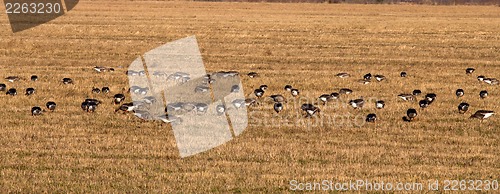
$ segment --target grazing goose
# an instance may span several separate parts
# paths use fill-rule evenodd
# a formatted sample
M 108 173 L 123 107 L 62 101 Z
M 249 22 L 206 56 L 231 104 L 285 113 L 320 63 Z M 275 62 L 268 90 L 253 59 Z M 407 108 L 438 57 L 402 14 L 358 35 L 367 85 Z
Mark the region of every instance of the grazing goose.
M 53 112 L 56 108 L 56 106 L 57 106 L 55 102 L 51 101 L 47 102 L 46 105 L 47 109 Z
M 399 94 L 398 97 L 405 101 L 414 101 L 415 99 L 413 95 L 411 94 Z
M 93 93 L 98 94 L 102 91 L 98 88 L 93 87 L 92 92 Z
M 70 78 L 63 78 L 62 82 L 64 83 L 62 84 L 73 84 L 73 80 Z
M 425 98 L 429 103 L 430 104 L 435 101 L 435 100 L 437 96 L 435 93 L 428 93 L 425 97 Z
M 26 91 L 25 95 L 28 96 L 34 94 L 36 90 L 33 88 L 27 88 Z
M 370 73 L 366 74 L 363 76 L 364 81 L 365 80 L 371 80 L 372 76 L 372 74 Z
M 225 112 L 226 111 L 226 107 L 224 105 L 220 104 L 221 105 L 217 105 L 215 109 L 216 109 L 217 115 L 223 115 Z
M 247 74 L 249 76 L 247 77 L 254 78 L 259 76 L 259 74 L 255 72 L 251 72 Z
M 377 118 L 376 114 L 372 113 L 370 114 L 368 114 L 365 121 L 368 122 L 372 122 L 372 123 L 376 122 Z
M 291 95 L 294 97 L 298 96 L 300 93 L 298 89 L 293 88 L 291 91 Z
M 386 79 L 386 77 L 382 75 L 376 75 L 374 76 L 377 81 L 380 82 Z
M 455 95 L 459 98 L 464 96 L 464 90 L 462 89 L 457 89 L 455 94 L 457 94 Z
M 351 89 L 345 88 L 341 88 L 339 91 L 340 94 L 351 94 L 353 91 Z
M 338 99 L 340 96 L 340 94 L 336 92 L 334 92 L 330 94 L 331 98 L 334 99 Z
M 330 101 L 334 99 L 332 95 L 330 94 L 322 94 L 318 99 L 325 104 Z
M 123 94 L 115 94 L 114 97 L 114 104 L 119 104 L 125 100 L 125 95 Z
M 407 110 L 407 116 L 410 121 L 414 120 L 417 116 L 417 111 L 415 109 L 411 108 Z
M 472 114 L 470 118 L 474 118 L 482 120 L 481 121 L 490 117 L 494 115 L 495 113 L 494 111 L 486 110 L 480 110 L 476 111 L 473 115 Z
M 311 104 L 302 104 L 301 106 L 301 110 L 305 111 L 306 113 L 306 117 L 311 117 L 315 115 L 315 114 L 320 112 L 320 109 L 317 107 Z
M 245 100 L 243 99 L 236 99 L 232 101 L 233 106 L 237 109 L 238 109 L 246 105 Z
M 264 94 L 264 90 L 263 90 L 259 88 L 260 89 L 256 89 L 254 90 L 254 94 L 257 98 L 261 98 Z
M 463 114 L 468 111 L 468 110 L 470 106 L 468 103 L 464 102 L 463 102 L 458 105 L 458 109 L 459 113 Z
M 152 96 L 147 96 L 145 97 L 141 100 L 145 103 L 150 105 L 156 103 L 157 101 L 156 97 Z
M 362 80 L 358 80 L 358 83 L 366 85 L 367 84 L 371 83 L 372 82 L 368 79 L 360 79 Z
M 283 109 L 283 104 L 279 102 L 276 102 L 274 105 L 274 109 L 276 112 L 277 113 L 281 112 Z
M 247 106 L 251 106 L 256 104 L 257 102 L 255 98 L 249 98 L 245 99 L 245 105 Z
M 209 92 L 210 88 L 208 86 L 200 85 L 198 86 L 196 86 L 194 91 L 196 92 L 194 93 L 204 93 Z
M 195 109 L 197 113 L 206 113 L 208 109 L 208 104 L 204 103 L 196 103 L 195 105 L 196 109 Z
M 286 102 L 286 98 L 283 96 L 279 94 L 277 95 L 271 95 L 270 98 L 275 102 Z
M 30 79 L 32 80 L 30 81 L 37 81 L 38 80 L 38 76 L 36 75 L 32 75 Z
M 467 68 L 466 70 L 466 74 L 469 75 L 470 75 L 476 70 L 473 68 Z
M 233 93 L 237 93 L 241 90 L 240 89 L 239 85 L 233 85 L 231 88 L 230 92 Z
M 478 76 L 477 77 L 478 81 L 481 81 L 482 82 L 486 77 L 482 75 Z
M 379 101 L 376 101 L 376 108 L 379 109 L 383 109 L 385 106 L 385 102 L 381 100 L 377 100 Z
M 86 101 L 86 111 L 89 112 L 95 112 L 98 106 L 98 103 L 95 101 Z
M 178 117 L 179 116 L 169 115 L 162 115 L 157 117 L 158 119 L 165 123 L 169 123 L 174 125 L 181 124 L 183 122 L 182 118 Z
M 17 95 L 17 90 L 15 88 L 11 88 L 5 93 L 8 95 L 14 96 Z
M 341 73 L 336 74 L 337 77 L 342 78 L 346 78 L 350 77 L 350 74 L 343 72 Z
M 400 73 L 400 77 L 407 77 L 407 73 L 403 71 L 403 72 Z
M 268 86 L 266 85 L 262 85 L 258 88 L 264 91 L 266 91 L 268 88 Z
M 0 83 L 0 91 L 6 91 L 7 89 L 7 88 L 6 84 Z
M 412 91 L 412 94 L 415 96 L 417 96 L 421 95 L 422 91 L 418 89 L 416 89 Z
M 101 90 L 102 92 L 106 94 L 110 92 L 110 88 L 108 87 L 103 87 Z
M 421 100 L 420 99 L 419 104 L 420 108 L 423 109 L 427 108 L 429 106 L 429 102 L 425 99 Z
M 292 92 L 290 91 L 294 88 L 290 85 L 287 85 L 284 87 L 285 91 Z
M 498 85 L 499 83 L 499 81 L 495 78 L 484 78 L 483 81 L 484 82 L 490 85 Z
M 17 76 L 9 76 L 5 78 L 7 81 L 12 82 L 18 81 L 21 79 Z
M 124 113 L 129 112 L 135 111 L 134 110 L 138 107 L 132 102 L 128 103 L 125 103 L 121 105 L 115 110 L 115 113 L 119 111 L 123 111 Z
M 361 98 L 359 99 L 351 100 L 350 99 L 349 104 L 355 109 L 361 108 L 360 109 L 363 107 L 365 101 Z
M 488 96 L 488 92 L 485 90 L 481 91 L 480 91 L 479 95 L 481 99 L 483 99 L 487 97 Z
M 100 66 L 95 66 L 93 69 L 98 72 L 101 73 L 99 72 L 104 72 L 108 70 L 108 68 Z
M 40 107 L 36 106 L 34 108 L 33 106 L 31 110 L 32 116 L 36 116 L 41 115 L 43 111 L 42 110 Z
M 165 109 L 165 112 L 169 112 L 167 111 L 169 110 L 176 112 L 179 111 L 183 109 L 185 110 L 187 106 L 185 106 L 185 103 L 181 102 L 171 102 L 173 103 L 168 103 Z

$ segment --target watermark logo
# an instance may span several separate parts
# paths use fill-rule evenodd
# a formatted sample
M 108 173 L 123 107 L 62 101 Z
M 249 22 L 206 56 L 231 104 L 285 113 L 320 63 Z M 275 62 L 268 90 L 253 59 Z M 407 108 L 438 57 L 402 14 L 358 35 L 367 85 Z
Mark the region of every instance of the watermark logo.
M 29 29 L 48 22 L 57 18 L 65 14 L 66 12 L 71 10 L 78 4 L 79 0 L 45 0 L 41 1 L 29 0 L 4 0 L 5 9 L 12 29 L 14 33 Z
M 241 134 L 246 128 L 248 124 L 247 110 L 245 104 L 245 98 L 241 81 L 237 72 L 223 72 L 207 73 L 195 37 L 193 36 L 168 43 L 147 52 L 133 61 L 127 70 L 130 87 L 130 92 L 137 116 L 143 119 L 160 120 L 171 123 L 179 152 L 181 157 L 187 157 L 216 147 L 228 141 Z

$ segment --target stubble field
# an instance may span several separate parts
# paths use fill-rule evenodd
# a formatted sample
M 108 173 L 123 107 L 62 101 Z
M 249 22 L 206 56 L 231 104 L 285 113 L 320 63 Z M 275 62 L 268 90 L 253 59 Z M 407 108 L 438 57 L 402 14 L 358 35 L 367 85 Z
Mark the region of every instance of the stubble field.
M 290 4 L 129 1 L 81 1 L 74 10 L 47 24 L 15 34 L 11 32 L 6 13 L 0 13 L 0 77 L 17 76 L 25 78 L 19 82 L 0 81 L 19 90 L 19 96 L 0 95 L 0 190 L 16 192 L 108 192 L 112 191 L 199 192 L 288 192 L 291 180 L 302 182 L 328 180 L 340 182 L 362 179 L 389 182 L 426 182 L 438 179 L 500 179 L 500 128 L 498 114 L 483 122 L 467 118 L 480 108 L 500 112 L 500 87 L 477 82 L 477 75 L 500 78 L 500 7 L 455 6 Z M 138 55 L 166 43 L 192 35 L 196 36 L 207 71 L 235 70 L 240 72 L 245 92 L 250 98 L 253 90 L 263 83 L 270 86 L 265 95 L 282 94 L 289 99 L 284 112 L 275 115 L 271 103 L 262 102 L 259 106 L 249 107 L 249 125 L 243 134 L 223 145 L 192 157 L 180 159 L 171 127 L 157 122 L 144 122 L 130 115 L 115 114 L 111 95 L 91 94 L 92 87 L 110 86 L 113 95 L 128 87 L 127 67 Z M 298 116 L 300 103 L 282 89 L 287 83 L 301 90 L 301 99 L 313 100 L 322 94 L 336 92 L 341 88 L 351 88 L 355 93 L 341 97 L 340 102 L 321 107 L 320 117 L 310 119 Z M 396 97 L 401 93 L 410 93 L 415 89 L 437 94 L 437 102 L 421 112 L 416 102 L 403 102 Z M 347 101 L 361 97 L 386 101 L 386 109 L 375 110 L 373 103 L 368 103 L 364 109 L 356 110 L 344 105 Z M 49 99 L 58 102 L 58 110 L 33 118 L 30 112 L 32 105 L 44 106 Z M 105 101 L 94 114 L 81 111 L 80 104 L 87 96 Z M 386 75 L 387 80 L 363 85 L 357 82 L 366 73 Z M 420 111 L 416 122 L 405 122 L 400 118 L 412 107 Z M 96 65 L 114 67 L 116 71 L 111 73 L 97 73 L 91 68 Z M 456 106 L 463 101 L 470 103 L 472 108 L 464 115 L 458 113 Z M 376 113 L 380 120 L 374 124 L 361 122 L 368 113 Z M 22 93 L 28 86 L 38 89 L 34 96 L 26 96 Z M 458 100 L 454 91 L 462 87 L 467 94 Z M 488 90 L 490 96 L 482 101 L 478 95 L 480 90 Z M 75 85 L 60 84 L 63 77 L 73 78 Z M 352 76 L 344 80 L 334 76 L 341 72 L 348 72 Z M 466 67 L 477 68 L 473 76 L 465 76 Z M 261 76 L 252 79 L 244 75 L 254 70 Z M 408 72 L 408 78 L 399 78 L 400 71 Z M 36 82 L 29 81 L 31 74 L 41 78 Z M 341 120 L 335 120 L 335 116 L 350 116 Z M 290 123 L 278 124 L 286 118 Z

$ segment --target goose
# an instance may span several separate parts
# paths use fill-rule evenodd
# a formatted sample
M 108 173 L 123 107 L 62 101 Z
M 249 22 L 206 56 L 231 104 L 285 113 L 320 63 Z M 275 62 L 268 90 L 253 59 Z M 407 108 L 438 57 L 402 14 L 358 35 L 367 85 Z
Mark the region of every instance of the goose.
M 337 77 L 342 78 L 346 78 L 350 77 L 350 74 L 343 72 L 341 73 L 336 74 Z
M 41 115 L 43 111 L 42 110 L 40 107 L 36 106 L 34 108 L 33 106 L 31 110 L 32 116 L 36 116 Z
M 204 103 L 197 103 L 195 104 L 196 110 L 196 112 L 199 113 L 206 113 L 208 109 L 208 104 Z
M 291 90 L 291 95 L 294 97 L 298 96 L 300 94 L 299 90 L 294 88 L 294 89 Z
M 115 94 L 114 97 L 114 104 L 119 104 L 125 100 L 125 95 L 123 94 Z
M 138 72 L 139 76 L 145 76 L 146 74 L 147 73 L 143 70 L 142 70 Z
M 126 75 L 131 76 L 137 76 L 138 74 L 138 72 L 133 70 L 128 70 L 127 72 L 126 70 Z
M 268 88 L 268 86 L 266 85 L 262 85 L 258 88 L 264 91 L 266 91 Z
M 5 78 L 7 81 L 12 82 L 18 81 L 21 79 L 17 76 L 9 76 Z
M 28 96 L 34 94 L 36 90 L 33 88 L 27 88 L 26 91 L 25 95 Z
M 488 92 L 485 90 L 481 90 L 483 91 L 480 91 L 479 95 L 481 99 L 483 99 L 487 97 L 488 96 Z
M 243 99 L 236 99 L 232 101 L 233 106 L 237 109 L 238 109 L 246 105 L 245 100 Z
M 196 105 L 195 104 L 190 102 L 185 102 L 187 103 L 183 103 L 182 106 L 182 110 L 184 110 L 186 112 L 190 112 L 195 110 L 196 109 Z
M 196 92 L 194 93 L 205 93 L 209 91 L 211 89 L 207 86 L 201 85 L 197 86 L 196 86 L 194 91 Z
M 383 109 L 385 106 L 385 102 L 381 100 L 377 100 L 379 101 L 376 101 L 376 108 L 379 109 Z
M 345 88 L 341 88 L 339 91 L 340 94 L 351 94 L 353 91 L 351 89 Z
M 290 85 L 287 85 L 284 87 L 285 91 L 292 92 L 290 91 L 294 88 Z
M 361 108 L 360 109 L 363 107 L 365 101 L 361 98 L 359 99 L 351 100 L 350 99 L 349 104 L 355 109 Z
M 15 88 L 11 88 L 5 93 L 8 95 L 14 96 L 17 95 L 17 90 Z
M 470 75 L 476 70 L 473 68 L 467 68 L 466 70 L 466 74 L 469 75 Z
M 398 97 L 405 101 L 414 101 L 415 99 L 413 95 L 411 94 L 399 94 Z
M 417 116 L 417 111 L 415 109 L 411 108 L 407 110 L 407 116 L 410 121 L 414 120 Z
M 425 97 L 425 98 L 429 103 L 429 104 L 435 101 L 435 100 L 437 96 L 435 93 L 428 93 Z
M 73 84 L 73 80 L 70 78 L 63 78 L 62 80 L 63 84 Z
M 275 95 L 271 95 L 270 98 L 275 102 L 286 102 L 286 98 L 283 96 L 279 94 Z
M 154 71 L 153 74 L 153 76 L 158 77 L 165 77 L 168 75 L 164 72 L 158 71 Z
M 115 113 L 119 111 L 123 111 L 124 113 L 127 112 L 131 112 L 137 108 L 137 105 L 133 105 L 135 104 L 132 102 L 128 103 L 125 103 L 121 105 L 115 110 Z
M 6 91 L 7 89 L 7 88 L 6 84 L 0 83 L 0 91 Z
M 302 104 L 301 107 L 302 110 L 306 112 L 306 117 L 311 117 L 315 115 L 315 114 L 320 112 L 320 109 L 317 107 L 311 104 Z
M 362 80 L 358 80 L 358 83 L 366 85 L 367 84 L 371 83 L 372 82 L 368 79 L 360 79 Z
M 98 103 L 95 101 L 89 101 L 85 100 L 87 101 L 82 102 L 81 106 L 82 110 L 86 111 L 87 112 L 95 112 L 96 108 L 97 110 Z
M 400 73 L 400 77 L 404 77 L 402 78 L 407 77 L 407 73 L 403 71 L 403 72 Z
M 101 73 L 99 72 L 104 72 L 108 69 L 105 67 L 99 66 L 95 66 L 93 69 L 98 72 Z
M 32 80 L 30 81 L 37 81 L 38 80 L 38 76 L 36 75 L 32 75 L 30 79 Z
M 219 116 L 224 114 L 226 110 L 226 107 L 224 105 L 220 104 L 221 105 L 217 105 L 216 108 L 217 115 L 219 115 Z
M 105 86 L 105 87 L 102 88 L 101 91 L 106 94 L 110 92 L 110 88 Z
M 102 103 L 102 101 L 96 99 L 92 99 L 89 98 L 85 99 L 85 102 L 89 102 L 94 103 L 98 105 Z
M 374 76 L 377 81 L 380 82 L 386 79 L 386 77 L 382 75 L 376 75 Z
M 233 85 L 231 88 L 230 92 L 233 93 L 237 93 L 241 90 L 240 89 L 239 85 Z
M 245 99 L 245 106 L 251 106 L 256 104 L 258 102 L 254 99 L 256 98 L 249 98 Z
M 47 102 L 46 105 L 47 109 L 53 112 L 56 108 L 56 106 L 57 106 L 55 102 L 51 101 Z
M 334 99 L 333 98 L 331 94 L 322 94 L 318 99 L 325 104 L 330 101 Z
M 419 104 L 420 108 L 423 109 L 427 108 L 429 106 L 429 102 L 425 99 L 421 100 L 420 99 Z
M 498 80 L 495 78 L 487 78 L 483 79 L 483 81 L 484 82 L 490 85 L 497 85 L 499 84 L 499 80 Z
M 255 72 L 251 72 L 247 74 L 249 76 L 247 77 L 254 78 L 259 76 L 259 74 Z
M 416 89 L 412 91 L 412 94 L 415 96 L 417 96 L 421 95 L 422 91 L 418 89 Z
M 463 114 L 468 111 L 468 110 L 470 106 L 468 103 L 464 102 L 463 102 L 458 105 L 458 109 L 459 113 Z
M 278 113 L 282 111 L 283 109 L 283 104 L 280 102 L 276 102 L 274 105 L 274 109 L 276 113 Z
M 181 124 L 183 122 L 182 118 L 178 117 L 179 116 L 169 115 L 162 115 L 157 117 L 158 119 L 165 123 L 169 123 L 174 125 Z
M 92 92 L 93 93 L 98 94 L 102 91 L 98 88 L 93 87 Z
M 457 89 L 455 94 L 457 94 L 455 95 L 459 98 L 464 96 L 464 90 L 462 89 Z
M 145 103 L 150 105 L 156 103 L 157 101 L 157 99 L 153 96 L 147 96 L 145 97 L 141 100 Z
M 486 77 L 482 75 L 478 76 L 477 77 L 478 81 L 481 81 L 482 82 Z
M 149 111 L 139 110 L 133 110 L 133 115 L 143 120 L 152 120 L 153 118 L 150 112 Z
M 372 113 L 370 115 L 369 113 L 366 117 L 366 120 L 364 121 L 368 122 L 372 122 L 372 123 L 376 122 L 377 118 L 376 114 Z
M 166 107 L 166 111 L 164 112 L 174 111 L 174 112 L 182 110 L 184 106 L 184 103 L 180 102 L 171 102 L 173 103 L 168 103 Z
M 370 73 L 366 74 L 363 76 L 364 81 L 365 80 L 371 80 L 372 76 L 372 74 Z
M 473 115 L 472 114 L 470 118 L 472 119 L 473 118 L 480 119 L 481 121 L 490 117 L 494 115 L 495 113 L 494 111 L 486 110 L 480 110 L 476 111 Z
M 338 99 L 340 96 L 340 94 L 336 92 L 334 92 L 330 94 L 331 98 L 334 99 Z
M 256 89 L 254 90 L 254 94 L 257 98 L 261 98 L 264 94 L 264 90 L 263 90 L 259 88 L 260 89 Z

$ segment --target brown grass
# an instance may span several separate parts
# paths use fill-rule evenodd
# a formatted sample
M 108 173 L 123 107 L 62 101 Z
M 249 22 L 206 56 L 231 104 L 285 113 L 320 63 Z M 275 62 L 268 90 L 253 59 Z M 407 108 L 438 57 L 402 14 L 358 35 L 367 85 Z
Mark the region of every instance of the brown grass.
M 406 181 L 425 182 L 436 179 L 499 179 L 500 169 L 500 127 L 498 115 L 482 123 L 455 112 L 456 106 L 463 100 L 471 103 L 471 110 L 488 109 L 500 112 L 500 92 L 497 87 L 480 84 L 474 77 L 480 74 L 500 78 L 500 13 L 497 7 L 458 6 L 454 7 L 401 5 L 356 5 L 236 3 L 101 1 L 82 1 L 72 12 L 52 22 L 23 32 L 12 34 L 5 13 L 0 13 L 0 76 L 18 75 L 28 79 L 33 73 L 40 76 L 40 82 L 23 81 L 7 85 L 23 90 L 28 87 L 36 87 L 39 93 L 29 97 L 0 95 L 0 190 L 19 192 L 55 191 L 60 192 L 160 191 L 167 192 L 288 192 L 290 180 L 317 181 L 324 179 L 339 181 L 362 179 L 387 182 Z M 353 127 L 351 121 L 343 125 L 306 123 L 298 126 L 259 125 L 278 121 L 270 103 L 250 108 L 250 125 L 244 133 L 232 141 L 202 154 L 180 160 L 171 127 L 155 122 L 142 122 L 130 115 L 114 114 L 110 96 L 90 94 L 92 87 L 110 86 L 114 94 L 127 86 L 126 67 L 139 55 L 164 43 L 196 34 L 208 71 L 236 70 L 245 74 L 254 70 L 263 76 L 253 79 L 242 76 L 246 94 L 261 84 L 268 84 L 270 88 L 267 94 L 284 93 L 283 86 L 288 83 L 302 90 L 301 94 L 309 99 L 347 87 L 356 91 L 345 100 L 361 96 L 386 100 L 387 108 L 376 112 L 371 103 L 362 111 L 339 107 L 323 108 L 322 117 L 350 114 L 354 116 L 377 112 L 380 122 Z M 407 108 L 419 105 L 398 101 L 396 94 L 410 92 L 414 89 L 438 93 L 438 102 L 421 114 L 416 122 L 406 123 L 401 120 Z M 58 111 L 33 118 L 29 109 L 35 105 L 43 106 L 48 99 L 59 103 Z M 99 98 L 105 101 L 96 113 L 88 114 L 80 110 L 80 103 L 86 96 Z M 387 82 L 360 85 L 354 81 L 367 72 L 388 76 Z M 97 74 L 91 68 L 95 65 L 115 67 L 117 72 Z M 481 89 L 489 89 L 491 97 L 481 101 L 477 95 Z M 459 87 L 467 91 L 464 99 L 456 99 L 453 92 Z M 344 80 L 334 77 L 338 72 L 348 72 L 354 77 Z M 74 78 L 75 85 L 63 85 L 58 82 L 64 77 Z M 466 67 L 477 67 L 475 76 L 465 76 Z M 293 115 L 295 110 L 289 102 L 284 113 Z M 400 71 L 408 71 L 409 77 L 405 79 L 398 78 Z M 291 117 L 291 123 L 308 121 L 303 118 Z

